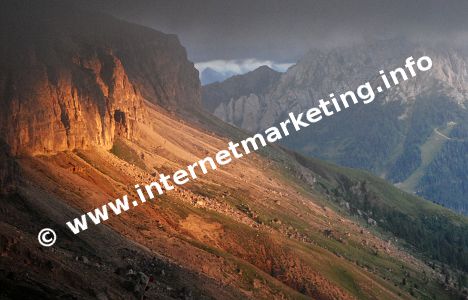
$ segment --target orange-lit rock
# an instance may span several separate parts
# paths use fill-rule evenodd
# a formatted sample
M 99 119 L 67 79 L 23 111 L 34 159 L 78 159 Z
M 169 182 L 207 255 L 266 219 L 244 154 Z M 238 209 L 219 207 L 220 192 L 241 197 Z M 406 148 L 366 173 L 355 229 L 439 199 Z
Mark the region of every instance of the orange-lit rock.
M 135 133 L 135 123 L 144 119 L 144 112 L 141 108 L 144 100 L 163 105 L 170 109 L 180 108 L 200 104 L 200 86 L 197 72 L 187 58 L 185 50 L 174 35 L 168 35 L 143 27 L 126 23 L 107 16 L 95 14 L 85 15 L 75 14 L 59 17 L 61 8 L 36 16 L 27 14 L 27 8 L 18 4 L 18 13 L 14 18 L 2 15 L 0 30 L 0 91 L 2 108 L 0 115 L 0 137 L 9 145 L 14 154 L 24 153 L 39 154 L 82 148 L 101 147 L 110 148 L 117 134 L 131 139 Z

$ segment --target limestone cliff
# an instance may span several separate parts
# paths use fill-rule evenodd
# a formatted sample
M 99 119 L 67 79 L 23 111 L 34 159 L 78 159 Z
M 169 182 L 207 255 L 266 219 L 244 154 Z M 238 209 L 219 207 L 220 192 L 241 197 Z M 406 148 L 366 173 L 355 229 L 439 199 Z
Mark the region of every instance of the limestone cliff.
M 0 102 L 2 106 L 0 117 L 0 137 L 9 145 L 13 154 L 24 153 L 38 154 L 98 146 L 110 148 L 116 135 L 122 135 L 130 139 L 134 136 L 135 124 L 144 118 L 143 101 L 146 100 L 170 109 L 189 108 L 200 104 L 200 85 L 197 73 L 175 35 L 168 35 L 143 27 L 127 23 L 105 15 L 91 13 L 56 5 L 43 10 L 42 1 L 26 3 L 10 3 L 0 14 Z

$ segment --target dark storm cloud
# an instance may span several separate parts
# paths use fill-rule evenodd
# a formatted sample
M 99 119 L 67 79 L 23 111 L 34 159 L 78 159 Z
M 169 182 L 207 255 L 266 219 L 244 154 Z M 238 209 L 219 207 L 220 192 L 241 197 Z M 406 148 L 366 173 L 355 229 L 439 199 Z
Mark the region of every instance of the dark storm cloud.
M 187 48 L 191 59 L 198 62 L 219 59 L 237 59 L 252 58 L 282 62 L 293 62 L 312 47 L 325 47 L 356 42 L 369 38 L 385 38 L 396 36 L 439 41 L 455 41 L 462 44 L 467 42 L 468 22 L 468 1 L 400 0 L 375 1 L 366 0 L 352 1 L 348 0 L 306 1 L 253 0 L 221 1 L 208 0 L 198 1 L 156 0 L 152 1 L 90 0 L 83 2 L 89 6 L 110 12 L 122 18 L 161 30 L 165 32 L 176 33 Z

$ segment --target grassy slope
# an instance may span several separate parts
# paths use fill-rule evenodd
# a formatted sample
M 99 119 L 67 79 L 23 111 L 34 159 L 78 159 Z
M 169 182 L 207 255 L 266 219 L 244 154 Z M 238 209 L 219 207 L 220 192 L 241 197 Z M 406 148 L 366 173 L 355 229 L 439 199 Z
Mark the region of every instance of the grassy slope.
M 338 167 L 312 159 L 299 158 L 306 166 L 325 177 L 324 183 L 329 187 L 324 188 L 328 193 L 333 193 L 341 199 L 349 201 L 355 209 L 359 209 L 372 218 L 378 220 L 381 228 L 405 240 L 408 245 L 413 246 L 415 251 L 449 264 L 466 272 L 468 268 L 468 219 L 436 204 L 406 193 L 400 190 L 383 180 L 363 171 Z M 350 184 L 365 184 L 365 198 L 371 203 L 362 203 L 350 189 Z
M 431 202 L 410 194 L 404 192 L 384 180 L 365 171 L 343 167 L 312 158 L 307 158 L 299 154 L 288 151 L 291 156 L 285 153 L 283 149 L 275 146 L 266 148 L 259 152 L 259 153 L 279 163 L 279 167 L 294 177 L 296 175 L 294 171 L 296 161 L 303 165 L 322 178 L 321 185 L 324 186 L 327 193 L 331 193 L 333 189 L 344 189 L 345 181 L 357 183 L 369 182 L 370 191 L 373 195 L 374 206 L 377 208 L 381 207 L 389 211 L 403 214 L 408 217 L 407 221 L 416 220 L 421 221 L 431 217 L 435 218 L 440 217 L 447 222 L 448 228 L 429 228 L 426 234 L 430 237 L 436 230 L 441 229 L 448 234 L 454 234 L 460 232 L 459 238 L 465 252 L 461 253 L 463 261 L 463 265 L 458 265 L 455 267 L 468 270 L 468 224 L 468 218 L 459 215 L 449 210 Z M 219 128 L 225 129 L 224 133 L 234 138 L 232 140 L 239 140 L 249 135 L 210 116 L 203 116 L 202 112 L 198 117 L 202 119 L 209 120 L 204 124 L 214 125 Z M 390 226 L 400 226 L 404 224 L 387 224 L 385 229 L 395 234 L 397 229 Z M 407 240 L 409 245 L 414 245 L 414 240 Z M 425 249 L 416 249 L 422 253 Z M 452 232 L 450 228 L 456 229 L 456 232 Z M 451 256 L 450 252 L 445 255 Z M 407 239 L 412 237 L 406 236 Z
M 365 171 L 338 166 L 321 160 L 303 156 L 276 146 L 272 145 L 257 152 L 262 155 L 279 163 L 281 168 L 288 170 L 286 173 L 291 173 L 291 169 L 294 168 L 296 161 L 303 165 L 307 166 L 310 170 L 327 179 L 328 184 L 335 184 L 340 180 L 336 180 L 339 175 L 343 175 L 360 181 L 366 180 L 371 182 L 376 191 L 382 196 L 389 206 L 397 207 L 402 211 L 406 212 L 410 215 L 417 215 L 423 213 L 431 213 L 440 214 L 449 218 L 456 223 L 468 225 L 468 218 L 459 215 L 449 210 L 431 202 L 404 192 L 396 188 L 390 183 L 370 173 Z M 203 112 L 195 111 L 196 118 L 200 123 L 219 134 L 230 137 L 234 142 L 245 138 L 251 135 L 247 133 Z
M 398 185 L 402 189 L 411 193 L 415 193 L 419 182 L 426 172 L 427 167 L 429 166 L 439 152 L 446 141 L 445 137 L 440 134 L 449 135 L 451 130 L 454 126 L 448 126 L 438 132 L 434 131 L 424 144 L 420 146 L 421 156 L 421 163 L 419 166 L 405 181 Z
M 467 268 L 468 248 L 468 219 L 440 206 L 415 196 L 406 193 L 396 188 L 391 184 L 367 172 L 354 169 L 345 168 L 314 159 L 304 157 L 294 153 L 287 154 L 280 148 L 273 146 L 260 151 L 261 154 L 277 162 L 277 166 L 281 177 L 297 187 L 305 193 L 316 195 L 316 201 L 343 213 L 348 216 L 358 216 L 357 210 L 361 211 L 363 215 L 357 219 L 365 223 L 368 217 L 376 219 L 379 225 L 373 231 L 377 234 L 389 239 L 396 237 L 402 239 L 403 245 L 409 251 L 424 259 L 434 259 L 450 265 L 459 270 L 452 274 L 452 279 L 466 272 Z M 333 252 L 342 254 L 349 259 L 370 266 L 382 274 L 389 269 L 395 268 L 398 264 L 388 258 L 377 257 L 373 254 L 367 255 L 349 245 L 344 246 L 319 237 L 315 236 L 321 245 Z M 201 113 L 197 117 L 202 120 L 205 126 L 231 136 L 235 140 L 239 140 L 248 136 L 243 132 Z M 306 167 L 318 178 L 317 186 L 312 188 L 297 176 L 297 162 Z M 350 189 L 352 184 L 365 184 L 365 195 L 353 195 Z M 433 293 L 437 293 L 439 289 L 430 287 L 422 281 L 414 284 L 419 287 L 424 286 Z M 342 207 L 343 201 L 348 201 L 351 205 L 350 212 Z M 417 291 L 422 298 L 428 296 L 422 291 Z M 363 203 L 357 198 L 365 198 L 370 203 Z M 419 276 L 417 271 L 413 275 Z M 282 212 L 277 212 L 280 217 Z M 420 278 L 425 277 L 419 274 Z
M 260 151 L 261 156 L 253 154 L 232 163 L 160 198 L 111 219 L 107 224 L 118 233 L 154 252 L 165 256 L 190 270 L 212 279 L 227 287 L 234 288 L 253 299 L 265 299 L 281 295 L 291 299 L 310 297 L 321 299 L 346 299 L 347 294 L 359 299 L 410 299 L 412 295 L 427 299 L 450 299 L 453 295 L 440 284 L 434 272 L 393 245 L 386 245 L 386 239 L 392 235 L 359 225 L 360 220 L 344 212 L 333 192 L 336 187 L 348 180 L 368 180 L 373 189 L 389 195 L 384 201 L 399 201 L 397 189 L 386 191 L 388 184 L 362 172 L 340 168 L 317 161 L 305 159 L 275 147 L 268 147 Z M 220 136 L 230 135 L 235 141 L 244 138 L 246 134 L 207 115 L 196 116 L 209 130 L 200 130 L 167 116 L 153 112 L 143 137 L 139 142 L 119 141 L 120 151 L 112 150 L 116 155 L 102 150 L 60 154 L 56 156 L 35 158 L 22 163 L 35 175 L 27 177 L 59 198 L 83 211 L 87 211 L 125 193 L 135 197 L 132 185 L 153 179 L 152 169 L 172 171 L 226 146 L 226 140 L 210 132 L 216 130 Z M 192 204 L 194 195 L 203 195 L 204 201 L 217 205 L 200 207 Z M 317 183 L 312 185 L 302 177 L 304 172 L 317 178 Z M 93 234 L 94 226 L 84 234 Z M 326 235 L 324 230 L 332 230 L 332 235 Z M 302 167 L 297 161 L 308 167 Z

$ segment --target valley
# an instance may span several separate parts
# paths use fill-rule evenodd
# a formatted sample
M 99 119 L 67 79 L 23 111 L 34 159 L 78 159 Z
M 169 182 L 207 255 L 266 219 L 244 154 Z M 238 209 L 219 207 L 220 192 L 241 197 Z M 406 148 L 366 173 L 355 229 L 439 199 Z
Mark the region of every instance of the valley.
M 437 154 L 441 149 L 445 141 L 451 139 L 446 135 L 449 135 L 452 129 L 457 123 L 452 122 L 448 122 L 446 127 L 441 130 L 441 131 L 437 128 L 435 128 L 433 133 L 427 140 L 420 148 L 421 154 L 421 164 L 404 182 L 395 184 L 400 188 L 411 193 L 417 192 L 417 187 L 422 177 L 426 171 L 426 169 L 431 163 L 434 159 Z

